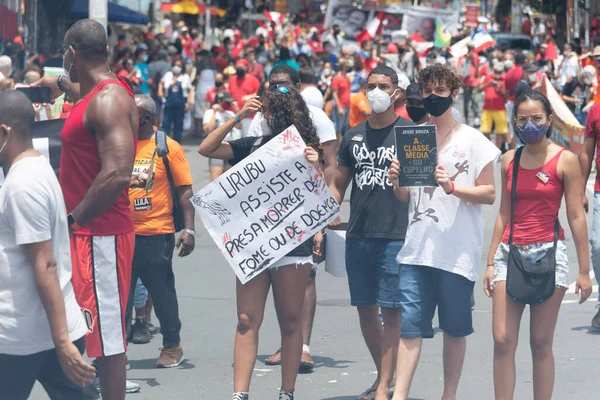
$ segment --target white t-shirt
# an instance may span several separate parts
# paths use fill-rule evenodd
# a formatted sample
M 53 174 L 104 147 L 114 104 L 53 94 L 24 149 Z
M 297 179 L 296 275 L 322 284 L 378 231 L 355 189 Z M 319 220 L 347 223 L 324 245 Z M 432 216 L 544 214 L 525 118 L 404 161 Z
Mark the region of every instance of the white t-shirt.
M 320 90 L 317 87 L 311 86 L 307 87 L 301 91 L 301 94 L 307 104 L 315 107 L 323 111 L 324 105 L 324 98 Z
M 184 95 L 187 96 L 187 93 L 192 87 L 191 81 L 189 75 L 185 74 L 181 74 L 177 79 L 177 81 L 181 82 L 182 88 L 186 94 Z M 166 96 L 166 93 L 170 87 L 173 79 L 173 71 L 169 71 L 165 73 L 162 79 L 163 86 Z
M 232 111 L 226 110 L 224 112 L 220 112 L 216 113 L 216 124 L 215 129 L 224 124 L 228 119 L 233 118 L 236 114 Z M 240 129 L 234 127 L 230 133 L 225 136 L 224 141 L 229 141 L 239 139 L 243 137 L 242 133 Z M 203 120 L 203 124 L 208 124 L 211 120 L 216 110 L 210 109 L 204 113 Z
M 57 273 L 61 290 L 64 297 L 69 337 L 71 341 L 78 340 L 87 333 L 87 327 L 81 310 L 76 301 L 71 281 L 72 272 L 70 246 L 66 208 L 61 189 L 55 174 L 47 159 L 43 156 L 23 158 L 12 166 L 0 191 L 0 354 L 21 355 L 29 355 L 54 348 L 48 318 L 40 299 L 36 286 L 33 268 L 22 245 L 52 240 L 52 248 L 57 264 Z
M 321 144 L 329 142 L 337 139 L 335 129 L 333 123 L 325 113 L 323 110 L 308 104 L 307 105 L 310 113 L 318 136 Z M 250 126 L 247 136 L 252 137 L 259 137 L 263 136 L 263 131 L 267 129 L 263 115 L 258 111 L 253 119 Z
M 405 243 L 396 259 L 399 264 L 419 265 L 437 268 L 460 275 L 472 281 L 476 281 L 481 263 L 481 253 L 483 245 L 483 229 L 482 206 L 468 203 L 455 196 L 446 194 L 441 187 L 412 187 L 410 191 L 409 214 L 409 227 L 407 231 Z M 442 153 L 438 155 L 439 163 L 446 168 L 457 185 L 472 187 L 476 186 L 476 180 L 486 165 L 496 160 L 501 152 L 482 133 L 466 125 L 461 125 Z

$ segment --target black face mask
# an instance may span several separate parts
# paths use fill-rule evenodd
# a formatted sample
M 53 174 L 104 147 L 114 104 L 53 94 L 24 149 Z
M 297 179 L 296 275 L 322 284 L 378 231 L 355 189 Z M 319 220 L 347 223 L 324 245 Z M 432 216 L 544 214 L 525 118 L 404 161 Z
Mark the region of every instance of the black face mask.
M 222 87 L 224 83 L 222 82 L 215 82 L 215 87 L 220 88 L 218 87 Z
M 453 99 L 451 95 L 447 97 L 441 97 L 434 94 L 422 99 L 422 101 L 425 109 L 431 116 L 438 117 L 442 115 L 449 109 L 453 102 Z
M 242 68 L 238 68 L 237 70 L 236 68 L 236 73 L 239 78 L 244 78 L 246 75 L 246 70 Z
M 411 120 L 416 123 L 420 122 L 427 115 L 427 111 L 424 107 L 406 106 L 406 110 Z

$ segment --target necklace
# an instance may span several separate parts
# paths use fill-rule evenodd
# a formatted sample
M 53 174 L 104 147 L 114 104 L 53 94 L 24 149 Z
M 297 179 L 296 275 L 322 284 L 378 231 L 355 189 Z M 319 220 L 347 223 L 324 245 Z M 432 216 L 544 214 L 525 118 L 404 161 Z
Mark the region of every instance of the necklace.
M 100 81 L 102 77 L 102 76 L 110 74 L 112 74 L 112 72 L 110 69 L 108 72 L 102 73 L 99 75 L 94 85 L 95 86 L 97 86 Z
M 454 125 L 448 132 L 444 137 L 444 138 L 441 142 L 437 147 L 438 147 L 438 152 L 439 154 L 439 150 L 445 142 L 448 137 L 458 124 L 458 120 Z

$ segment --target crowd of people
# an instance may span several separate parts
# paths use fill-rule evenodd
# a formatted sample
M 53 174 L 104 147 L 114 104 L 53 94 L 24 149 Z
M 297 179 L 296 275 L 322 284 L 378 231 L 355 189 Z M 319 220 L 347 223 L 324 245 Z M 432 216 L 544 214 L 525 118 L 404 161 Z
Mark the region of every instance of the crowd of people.
M 481 52 L 470 42 L 464 56 L 454 57 L 448 49 L 435 49 L 421 56 L 405 31 L 357 44 L 346 43 L 338 25 L 326 31 L 289 24 L 272 30 L 261 27 L 248 39 L 235 29 L 224 29 L 209 38 L 181 23 L 171 33 L 116 36 L 92 20 L 80 20 L 69 29 L 57 57 L 66 74 L 41 76 L 48 61 L 38 56 L 27 61 L 22 80 L 15 76 L 12 57 L 0 57 L 0 83 L 13 78 L 13 85 L 0 92 L 0 163 L 6 176 L 0 196 L 0 320 L 0 367 L 0 391 L 11 399 L 27 399 L 37 379 L 53 398 L 93 398 L 88 383 L 106 399 L 122 399 L 140 386 L 126 380 L 127 342 L 147 343 L 156 330 L 151 317 L 154 309 L 164 342 L 155 366 L 165 368 L 178 367 L 184 359 L 173 262 L 174 253 L 183 258 L 195 251 L 195 221 L 192 174 L 182 144 L 185 131 L 202 139 L 197 152 L 207 158 L 212 181 L 291 125 L 295 125 L 306 144 L 305 159 L 319 171 L 339 204 L 350 187 L 350 214 L 346 234 L 346 265 L 351 302 L 357 309 L 362 335 L 378 372 L 375 382 L 358 397 L 363 400 L 407 400 L 425 338 L 434 337 L 433 320 L 436 310 L 444 344 L 444 399 L 456 399 L 469 335 L 473 334 L 472 297 L 484 249 L 482 208 L 500 199 L 500 208 L 488 253 L 482 289 L 493 299 L 494 387 L 496 398 L 512 398 L 515 387 L 515 350 L 524 305 L 531 304 L 530 333 L 536 398 L 551 399 L 554 382 L 552 343 L 559 309 L 568 286 L 568 265 L 564 232 L 557 218 L 563 196 L 579 262 L 576 289 L 583 303 L 591 294 L 585 188 L 600 135 L 599 46 L 579 56 L 568 43 L 554 65 L 544 57 L 551 41 L 541 40 L 534 53 L 491 48 Z M 281 347 L 265 362 L 283 367 L 279 400 L 294 400 L 297 371 L 315 367 L 309 349 L 316 306 L 316 257 L 320 257 L 323 232 L 319 232 L 249 282 L 236 284 L 238 315 L 234 345 L 233 400 L 248 400 L 267 295 L 272 285 L 281 334 Z M 437 187 L 398 187 L 402 168 L 396 156 L 395 128 L 428 124 L 436 127 L 438 163 L 434 173 Z M 549 141 L 554 114 L 548 98 L 538 90 L 547 80 L 558 88 L 580 122 L 586 126 L 584 150 L 580 157 Z M 59 180 L 45 159 L 32 146 L 33 121 L 65 117 Z M 533 293 L 540 301 L 530 301 L 510 277 L 519 263 L 540 264 L 551 283 Z M 15 80 L 22 85 L 50 88 L 52 101 L 67 97 L 59 114 L 46 105 L 34 104 L 13 88 Z M 593 268 L 600 269 L 600 184 L 597 180 L 590 242 Z M 494 173 L 502 151 L 500 183 L 494 182 Z M 464 110 L 452 107 L 459 95 L 463 97 Z M 600 311 L 591 322 L 600 329 Z M 83 361 L 84 351 L 96 368 Z

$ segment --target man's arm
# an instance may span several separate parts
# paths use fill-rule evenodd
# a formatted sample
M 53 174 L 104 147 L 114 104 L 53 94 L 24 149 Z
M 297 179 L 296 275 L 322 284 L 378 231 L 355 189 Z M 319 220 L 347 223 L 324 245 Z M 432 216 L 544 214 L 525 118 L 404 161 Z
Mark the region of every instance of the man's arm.
M 452 192 L 452 182 L 446 169 L 440 165 L 436 168 L 435 175 L 438 183 L 446 193 L 453 195 L 466 202 L 474 204 L 486 204 L 490 205 L 494 203 L 495 199 L 494 168 L 495 160 L 488 163 L 482 170 L 476 180 L 476 184 L 473 188 L 460 185 L 454 185 L 454 191 Z
M 95 375 L 95 369 L 84 361 L 76 346 L 70 341 L 63 295 L 57 274 L 57 264 L 53 252 L 51 239 L 43 242 L 28 244 L 23 246 L 34 269 L 34 277 L 41 302 L 46 312 L 48 318 L 53 341 L 57 351 L 61 365 L 66 375 L 76 384 L 83 386 L 91 381 Z
M 323 155 L 325 166 L 324 170 L 325 182 L 329 185 L 332 181 L 336 171 L 337 161 L 337 156 L 336 151 L 337 143 L 336 139 L 322 144 L 323 151 Z
M 124 88 L 116 85 L 109 85 L 98 93 L 90 102 L 84 117 L 84 122 L 90 131 L 95 135 L 101 164 L 101 169 L 82 201 L 72 212 L 79 226 L 85 226 L 107 210 L 130 184 L 135 152 L 134 143 L 134 137 L 136 133 L 132 130 L 131 119 L 138 120 L 137 110 L 133 101 Z
M 190 200 L 193 195 L 193 189 L 191 185 L 184 185 L 177 187 L 177 194 L 181 208 L 182 208 L 184 219 L 184 228 L 190 230 L 195 231 L 195 210 Z M 195 244 L 195 240 L 194 236 L 184 231 L 179 237 L 177 241 L 176 248 L 180 248 L 179 257 L 184 257 L 190 254 L 194 250 Z
M 583 149 L 579 157 L 579 162 L 583 179 L 582 181 L 584 194 L 583 198 L 584 202 L 584 208 L 587 213 L 589 206 L 589 202 L 587 198 L 586 192 L 586 188 L 589 177 L 591 172 L 594 155 L 594 152 L 596 148 L 596 141 L 595 137 L 591 136 L 585 138 L 584 142 Z
M 352 171 L 349 167 L 342 165 L 338 164 L 337 168 L 334 175 L 333 180 L 329 185 L 329 189 L 337 201 L 341 204 L 344 198 L 346 190 L 349 185 L 352 178 Z
M 31 85 L 31 87 L 46 87 L 51 89 L 51 98 L 52 102 L 62 95 L 64 92 L 71 99 L 72 99 L 74 103 L 78 101 L 80 97 L 80 84 L 72 82 L 70 80 L 67 76 L 63 76 L 61 80 L 61 86 L 59 89 L 58 82 L 59 76 L 44 76 L 44 77 Z

